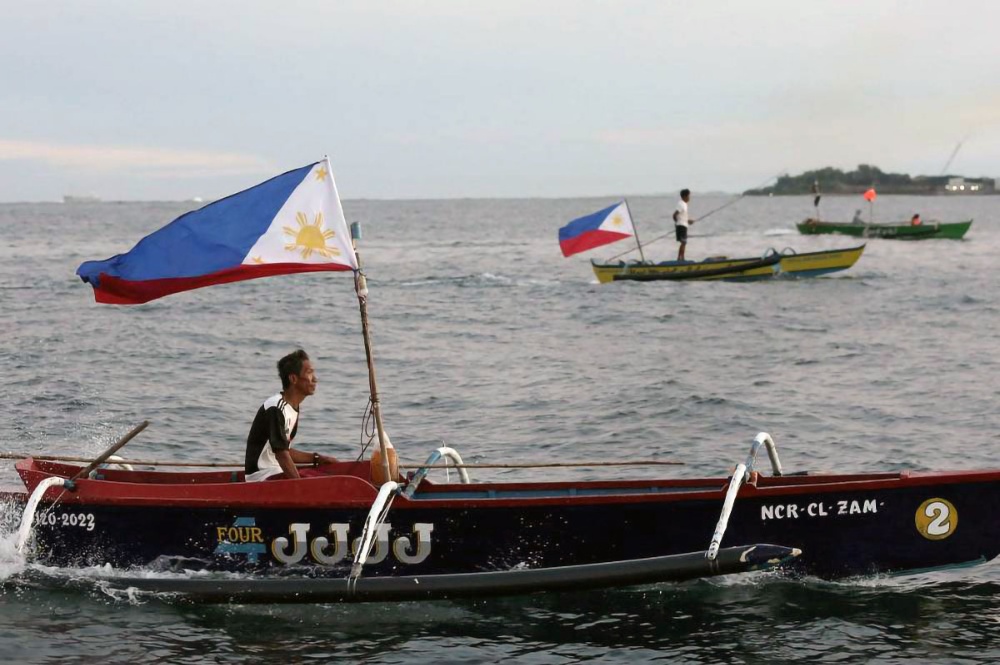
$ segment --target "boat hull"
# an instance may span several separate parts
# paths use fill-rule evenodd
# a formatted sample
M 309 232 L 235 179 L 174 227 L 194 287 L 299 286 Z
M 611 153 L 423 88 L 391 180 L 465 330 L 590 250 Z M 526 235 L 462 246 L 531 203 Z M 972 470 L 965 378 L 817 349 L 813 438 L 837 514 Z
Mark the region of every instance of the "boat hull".
M 908 223 L 894 224 L 873 224 L 824 222 L 808 219 L 796 225 L 799 232 L 806 235 L 821 234 L 836 234 L 868 238 L 880 238 L 906 240 L 941 239 L 962 239 L 971 226 L 973 220 L 952 223 L 932 222 L 914 226 Z
M 676 281 L 699 280 L 748 281 L 769 279 L 777 277 L 813 277 L 851 268 L 864 251 L 864 245 L 852 248 L 820 251 L 807 253 L 771 253 L 761 257 L 734 259 L 709 259 L 699 262 L 665 262 L 657 264 L 643 263 L 602 263 L 591 261 L 594 273 L 600 283 L 620 281 Z
M 221 569 L 267 573 L 303 569 L 318 577 L 345 577 L 364 521 L 377 489 L 359 476 L 336 476 L 259 484 L 205 482 L 167 485 L 84 480 L 52 506 L 61 489 L 48 489 L 35 527 L 37 560 L 60 567 L 100 565 Z M 706 550 L 718 519 L 729 480 L 719 479 L 565 483 L 437 485 L 424 481 L 412 499 L 397 496 L 375 541 L 375 548 L 364 570 L 366 577 L 465 573 L 581 565 L 667 556 Z M 828 578 L 949 566 L 992 559 L 1000 552 L 1000 470 L 976 472 L 764 477 L 740 489 L 722 545 L 731 546 L 774 543 L 803 550 L 792 566 L 800 572 Z M 31 486 L 50 473 L 36 468 L 20 470 Z

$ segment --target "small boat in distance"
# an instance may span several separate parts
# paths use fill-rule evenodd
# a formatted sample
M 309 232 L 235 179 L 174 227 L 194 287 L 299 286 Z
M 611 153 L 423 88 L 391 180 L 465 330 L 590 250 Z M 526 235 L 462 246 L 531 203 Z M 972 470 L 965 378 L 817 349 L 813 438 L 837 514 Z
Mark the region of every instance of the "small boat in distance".
M 102 201 L 98 196 L 91 194 L 86 195 L 63 195 L 63 203 L 68 204 L 91 203 L 97 203 Z
M 687 261 L 670 261 L 655 263 L 641 261 L 606 263 L 591 261 L 594 272 L 600 284 L 616 281 L 708 280 L 748 281 L 766 279 L 782 276 L 795 277 L 813 277 L 850 268 L 860 257 L 866 245 L 851 248 L 820 251 L 800 254 L 788 247 L 780 252 L 771 248 L 761 256 L 744 258 L 711 257 L 699 262 Z
M 949 223 L 932 221 L 913 226 L 910 222 L 888 223 L 838 222 L 825 222 L 810 218 L 796 225 L 800 233 L 809 235 L 818 234 L 838 234 L 868 238 L 881 238 L 907 240 L 938 239 L 962 239 L 971 226 L 973 220 Z

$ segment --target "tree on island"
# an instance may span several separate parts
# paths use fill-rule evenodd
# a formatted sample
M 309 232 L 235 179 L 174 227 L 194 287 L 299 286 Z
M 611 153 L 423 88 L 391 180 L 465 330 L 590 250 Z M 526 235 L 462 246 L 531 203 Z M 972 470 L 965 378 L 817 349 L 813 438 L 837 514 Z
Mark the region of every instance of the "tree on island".
M 772 186 L 745 191 L 745 195 L 798 195 L 811 193 L 813 185 L 818 182 L 820 191 L 824 194 L 860 194 L 869 188 L 874 188 L 881 194 L 929 194 L 941 192 L 951 177 L 961 177 L 948 175 L 934 176 L 920 176 L 912 177 L 908 174 L 884 172 L 876 166 L 861 163 L 855 170 L 847 172 L 831 167 L 808 171 L 796 176 L 786 175 L 780 176 Z

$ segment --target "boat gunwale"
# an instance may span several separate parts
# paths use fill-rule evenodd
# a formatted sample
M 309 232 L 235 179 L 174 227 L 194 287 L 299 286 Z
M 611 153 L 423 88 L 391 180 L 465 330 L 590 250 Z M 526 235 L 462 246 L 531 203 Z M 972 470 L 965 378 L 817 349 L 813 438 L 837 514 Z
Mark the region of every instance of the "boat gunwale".
M 45 499 L 72 505 L 231 508 L 355 509 L 370 506 L 377 489 L 369 482 L 353 476 L 328 476 L 290 481 L 272 481 L 265 484 L 230 483 L 170 484 L 133 483 L 113 480 L 84 479 L 77 481 L 77 492 L 69 492 L 57 487 L 47 490 Z M 588 481 L 556 481 L 509 483 L 437 484 L 424 480 L 427 493 L 422 497 L 419 488 L 413 499 L 398 496 L 394 507 L 400 509 L 427 507 L 510 507 L 607 504 L 656 503 L 683 501 L 718 500 L 727 490 L 729 477 L 709 478 Z M 1000 482 L 1000 469 L 929 472 L 902 471 L 885 473 L 776 476 L 757 475 L 740 489 L 740 496 L 744 498 L 892 489 L 962 483 Z M 30 480 L 55 475 L 29 468 L 33 459 L 19 461 L 27 487 L 38 485 Z M 517 492 L 532 492 L 519 497 Z M 625 490 L 619 493 L 601 490 Z

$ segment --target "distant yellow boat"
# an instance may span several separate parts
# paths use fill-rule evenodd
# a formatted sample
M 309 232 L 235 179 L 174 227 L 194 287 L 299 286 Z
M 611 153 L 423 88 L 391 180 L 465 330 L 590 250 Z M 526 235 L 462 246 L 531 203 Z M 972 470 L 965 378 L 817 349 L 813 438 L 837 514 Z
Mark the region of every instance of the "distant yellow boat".
M 594 272 L 601 284 L 615 281 L 708 280 L 749 281 L 785 276 L 792 277 L 814 277 L 850 268 L 860 257 L 866 245 L 852 248 L 829 250 L 799 254 L 789 248 L 779 253 L 772 249 L 760 257 L 739 258 L 713 257 L 700 262 L 684 261 L 673 261 L 657 263 L 643 262 L 627 262 L 605 263 L 591 261 Z

